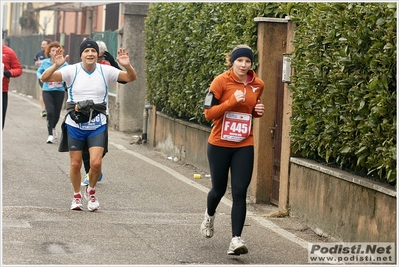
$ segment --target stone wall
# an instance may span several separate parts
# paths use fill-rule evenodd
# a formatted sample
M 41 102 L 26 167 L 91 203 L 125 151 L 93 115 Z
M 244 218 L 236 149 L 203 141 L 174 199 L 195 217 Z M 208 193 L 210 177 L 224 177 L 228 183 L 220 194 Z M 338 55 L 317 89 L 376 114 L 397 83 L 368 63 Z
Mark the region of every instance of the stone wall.
M 391 186 L 374 181 L 316 163 L 310 160 L 291 158 L 289 199 L 290 215 L 301 218 L 306 224 L 319 234 L 329 236 L 345 242 L 396 242 L 396 215 L 397 205 L 396 190 Z
M 153 122 L 149 128 L 150 136 L 155 137 L 150 140 L 150 145 L 159 149 L 163 152 L 172 157 L 176 157 L 180 160 L 193 165 L 204 171 L 209 171 L 208 161 L 206 152 L 207 148 L 208 139 L 211 129 L 207 127 L 181 120 L 168 117 L 160 112 L 154 111 L 151 116 L 150 121 Z

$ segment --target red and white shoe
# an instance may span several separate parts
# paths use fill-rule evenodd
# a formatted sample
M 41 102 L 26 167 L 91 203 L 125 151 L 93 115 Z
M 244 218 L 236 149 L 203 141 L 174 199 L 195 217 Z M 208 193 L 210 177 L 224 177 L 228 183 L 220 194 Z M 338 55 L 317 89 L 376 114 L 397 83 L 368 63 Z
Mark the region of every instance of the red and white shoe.
M 74 194 L 74 195 L 71 206 L 71 210 L 82 210 L 83 208 L 82 201 L 82 197 L 80 193 L 78 194 Z
M 88 186 L 86 186 L 85 193 L 85 198 L 88 202 L 88 206 L 87 207 L 89 211 L 95 211 L 99 209 L 100 207 L 99 203 L 96 196 L 95 195 L 96 191 L 93 189 L 89 191 L 88 190 Z

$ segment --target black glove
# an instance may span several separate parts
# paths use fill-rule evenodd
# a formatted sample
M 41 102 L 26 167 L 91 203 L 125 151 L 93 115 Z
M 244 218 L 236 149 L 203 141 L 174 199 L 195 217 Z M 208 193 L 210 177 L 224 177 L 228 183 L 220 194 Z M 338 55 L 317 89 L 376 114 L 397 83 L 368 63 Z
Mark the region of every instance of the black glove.
M 8 78 L 12 77 L 11 76 L 11 72 L 8 70 L 4 70 L 4 76 Z
M 106 60 L 114 67 L 121 70 L 121 69 L 118 64 L 113 57 L 108 51 L 105 51 L 104 54 L 104 59 Z

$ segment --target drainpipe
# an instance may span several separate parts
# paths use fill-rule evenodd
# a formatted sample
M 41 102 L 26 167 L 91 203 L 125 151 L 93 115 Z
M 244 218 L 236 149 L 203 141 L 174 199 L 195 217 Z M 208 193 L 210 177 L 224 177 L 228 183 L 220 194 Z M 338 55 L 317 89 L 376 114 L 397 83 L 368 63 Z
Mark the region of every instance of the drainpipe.
M 152 109 L 152 105 L 145 105 L 143 115 L 143 128 L 142 139 L 142 143 L 144 144 L 148 142 L 147 137 L 148 120 L 149 116 L 148 114 L 148 110 Z
M 93 24 L 94 26 L 93 19 L 93 8 L 89 8 L 89 37 L 92 38 L 93 30 Z

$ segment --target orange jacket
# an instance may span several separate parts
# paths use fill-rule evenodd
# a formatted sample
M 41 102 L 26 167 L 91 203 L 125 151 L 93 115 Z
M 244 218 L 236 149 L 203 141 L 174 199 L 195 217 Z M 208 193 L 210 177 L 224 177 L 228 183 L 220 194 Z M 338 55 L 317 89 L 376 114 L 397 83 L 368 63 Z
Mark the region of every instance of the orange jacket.
M 229 70 L 217 76 L 212 82 L 209 90 L 213 93 L 215 98 L 219 100 L 219 104 L 215 105 L 208 109 L 205 109 L 205 118 L 209 121 L 213 120 L 213 127 L 207 142 L 211 144 L 217 146 L 235 148 L 247 146 L 253 146 L 254 142 L 253 141 L 252 126 L 249 137 L 240 142 L 236 142 L 224 140 L 221 139 L 222 126 L 224 115 L 226 111 L 234 111 L 236 112 L 252 114 L 252 117 L 260 117 L 254 112 L 254 108 L 257 102 L 261 97 L 264 87 L 264 82 L 256 76 L 256 74 L 253 70 L 249 70 L 248 75 L 252 77 L 251 81 L 246 84 L 246 85 L 238 79 L 232 70 Z M 233 93 L 237 90 L 241 90 L 245 92 L 245 102 L 237 102 Z
M 2 92 L 8 92 L 9 87 L 10 78 L 12 77 L 19 77 L 22 73 L 22 67 L 15 53 L 12 49 L 7 46 L 3 44 L 2 47 L 2 62 L 4 65 L 4 70 L 6 70 L 10 71 L 11 75 L 12 76 L 8 78 L 4 76 L 2 80 Z

